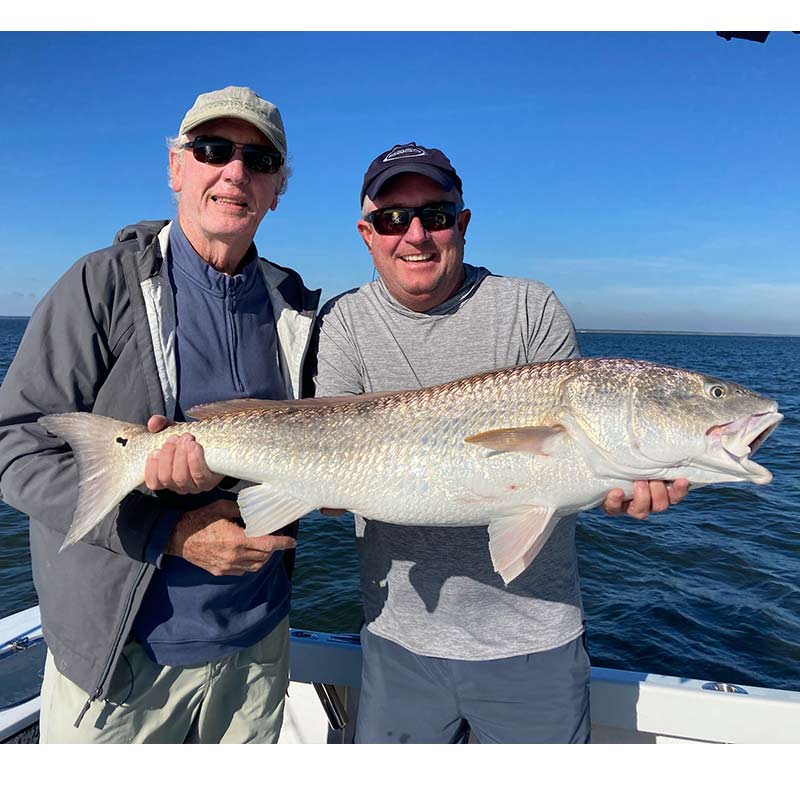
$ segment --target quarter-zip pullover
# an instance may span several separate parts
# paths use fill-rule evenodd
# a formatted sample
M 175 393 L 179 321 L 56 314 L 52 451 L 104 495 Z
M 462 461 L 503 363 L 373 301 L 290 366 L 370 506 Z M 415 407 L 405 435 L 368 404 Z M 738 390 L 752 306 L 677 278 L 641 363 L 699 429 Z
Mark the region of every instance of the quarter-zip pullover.
M 186 412 L 196 404 L 246 397 L 285 399 L 284 383 L 280 374 L 273 308 L 259 269 L 256 248 L 252 245 L 233 277 L 217 271 L 197 254 L 176 222 L 170 230 L 167 268 L 175 300 L 176 322 L 175 348 L 177 373 L 176 420 L 186 420 Z M 181 666 L 216 660 L 252 644 L 267 635 L 289 611 L 289 582 L 280 557 L 273 557 L 256 573 L 239 576 L 215 576 L 179 557 L 161 556 L 177 515 L 165 513 L 148 546 L 147 557 L 159 565 L 134 622 L 133 632 L 156 663 Z M 200 495 L 189 495 L 176 499 L 183 509 L 196 508 L 230 495 L 218 490 Z

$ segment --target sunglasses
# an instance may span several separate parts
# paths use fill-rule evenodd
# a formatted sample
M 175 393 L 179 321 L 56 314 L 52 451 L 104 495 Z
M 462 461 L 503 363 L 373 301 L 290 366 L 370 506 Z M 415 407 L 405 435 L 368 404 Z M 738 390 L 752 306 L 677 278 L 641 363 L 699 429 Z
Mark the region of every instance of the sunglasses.
M 283 156 L 272 148 L 263 145 L 251 144 L 240 145 L 221 137 L 199 136 L 183 145 L 183 149 L 191 149 L 195 159 L 200 162 L 215 165 L 223 165 L 228 163 L 233 157 L 236 150 L 241 150 L 243 163 L 252 172 L 272 174 L 277 172 L 283 163 Z
M 378 209 L 368 214 L 365 218 L 380 235 L 401 235 L 407 232 L 414 218 L 418 218 L 424 229 L 431 232 L 449 229 L 455 224 L 459 213 L 463 210 L 463 206 L 454 202 L 439 202 L 413 208 L 398 207 Z

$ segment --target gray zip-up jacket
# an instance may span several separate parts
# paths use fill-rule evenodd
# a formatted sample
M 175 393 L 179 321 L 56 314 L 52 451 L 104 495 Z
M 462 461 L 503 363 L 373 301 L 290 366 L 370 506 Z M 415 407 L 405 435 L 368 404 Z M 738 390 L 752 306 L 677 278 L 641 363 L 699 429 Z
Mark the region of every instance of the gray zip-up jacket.
M 30 517 L 30 539 L 34 581 L 40 604 L 44 636 L 59 671 L 97 700 L 106 696 L 111 677 L 154 569 L 143 557 L 148 537 L 169 497 L 134 491 L 84 539 L 59 554 L 77 502 L 77 472 L 71 451 L 36 422 L 41 415 L 80 409 L 143 424 L 152 414 L 174 415 L 176 390 L 174 297 L 164 265 L 170 222 L 148 220 L 121 230 L 111 247 L 86 255 L 68 270 L 37 306 L 0 390 L 0 497 Z M 294 272 L 260 258 L 260 266 L 274 308 L 281 368 L 289 398 L 301 396 L 303 368 L 320 292 L 308 290 Z

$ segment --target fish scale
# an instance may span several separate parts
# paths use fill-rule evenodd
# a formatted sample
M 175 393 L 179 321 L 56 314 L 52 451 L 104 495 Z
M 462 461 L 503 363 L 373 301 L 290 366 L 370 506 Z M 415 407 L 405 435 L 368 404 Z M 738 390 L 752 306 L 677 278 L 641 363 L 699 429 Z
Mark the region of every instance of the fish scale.
M 686 370 L 629 359 L 576 359 L 507 368 L 420 390 L 301 401 L 234 400 L 197 407 L 188 413 L 197 419 L 151 435 L 145 427 L 80 412 L 45 416 L 40 424 L 72 445 L 80 474 L 79 503 L 64 546 L 77 542 L 130 492 L 142 483 L 147 456 L 171 435 L 190 432 L 203 447 L 211 470 L 254 483 L 238 495 L 248 536 L 271 533 L 318 507 L 344 508 L 365 517 L 403 525 L 447 526 L 487 525 L 492 562 L 507 583 L 535 558 L 560 517 L 600 504 L 610 488 L 622 487 L 630 496 L 633 480 L 688 478 L 692 486 L 735 481 L 769 482 L 771 473 L 748 458 L 783 419 L 774 401 L 733 383 Z

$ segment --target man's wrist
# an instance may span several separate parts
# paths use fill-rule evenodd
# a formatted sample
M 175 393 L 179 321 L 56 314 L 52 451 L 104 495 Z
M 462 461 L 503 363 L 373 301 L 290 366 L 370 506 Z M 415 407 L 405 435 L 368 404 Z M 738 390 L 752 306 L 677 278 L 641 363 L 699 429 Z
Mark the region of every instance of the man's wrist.
M 151 530 L 145 550 L 144 557 L 147 562 L 161 568 L 164 555 L 174 555 L 170 548 L 173 539 L 173 535 L 182 512 L 175 509 L 164 510 L 156 524 Z

